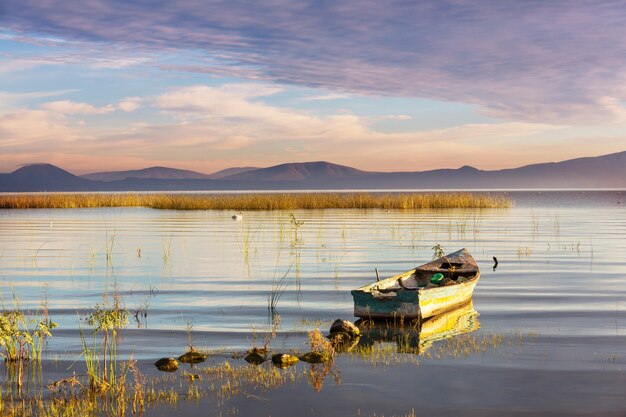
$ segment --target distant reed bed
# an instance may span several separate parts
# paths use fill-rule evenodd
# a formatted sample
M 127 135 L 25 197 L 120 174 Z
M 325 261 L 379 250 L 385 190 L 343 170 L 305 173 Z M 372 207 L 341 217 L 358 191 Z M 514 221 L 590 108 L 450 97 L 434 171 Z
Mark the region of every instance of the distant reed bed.
M 285 193 L 231 194 L 137 194 L 124 193 L 98 194 L 79 193 L 65 194 L 17 194 L 0 196 L 0 208 L 7 209 L 48 208 L 85 208 L 108 207 L 145 207 L 157 209 L 196 210 L 283 210 L 310 209 L 380 209 L 465 208 L 506 208 L 512 206 L 512 201 L 502 195 L 481 193 L 360 193 L 356 192 L 344 193 Z

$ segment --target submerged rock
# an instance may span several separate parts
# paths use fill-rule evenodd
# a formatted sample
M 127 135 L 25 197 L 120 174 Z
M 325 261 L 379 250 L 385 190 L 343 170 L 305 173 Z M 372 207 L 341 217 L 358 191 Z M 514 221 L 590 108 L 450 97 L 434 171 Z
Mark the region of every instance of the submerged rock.
M 359 328 L 350 321 L 346 320 L 337 319 L 332 323 L 330 330 L 330 335 L 332 336 L 338 333 L 342 333 L 346 334 L 351 337 L 355 337 L 360 336 L 360 332 Z
M 208 354 L 198 351 L 192 348 L 192 349 L 179 357 L 178 360 L 183 363 L 195 364 L 204 362 L 208 358 Z
M 282 354 L 278 353 L 280 354 L 274 354 L 272 357 L 272 361 L 275 366 L 282 368 L 286 368 L 295 364 L 300 360 L 296 357 L 296 356 L 288 354 Z
M 321 363 L 328 362 L 331 358 L 332 357 L 330 353 L 326 353 L 311 351 L 313 352 L 308 352 L 298 357 L 299 360 L 304 362 L 311 363 Z
M 162 358 L 158 360 L 157 360 L 154 364 L 158 370 L 165 372 L 175 372 L 178 368 L 179 365 L 177 360 L 173 358 Z

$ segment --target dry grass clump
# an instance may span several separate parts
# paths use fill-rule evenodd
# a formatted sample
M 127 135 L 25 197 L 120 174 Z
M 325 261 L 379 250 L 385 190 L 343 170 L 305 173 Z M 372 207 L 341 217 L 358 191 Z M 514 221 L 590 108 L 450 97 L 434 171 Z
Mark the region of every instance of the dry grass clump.
M 415 209 L 466 208 L 506 208 L 512 206 L 512 202 L 503 195 L 483 193 L 362 193 L 356 192 L 344 193 L 277 193 L 255 194 L 166 194 L 114 193 L 96 194 L 92 193 L 50 194 L 16 194 L 0 196 L 0 208 L 8 209 L 53 208 L 135 207 L 147 207 L 157 209 L 195 210 L 285 210 L 308 209 L 398 209 L 408 210 Z

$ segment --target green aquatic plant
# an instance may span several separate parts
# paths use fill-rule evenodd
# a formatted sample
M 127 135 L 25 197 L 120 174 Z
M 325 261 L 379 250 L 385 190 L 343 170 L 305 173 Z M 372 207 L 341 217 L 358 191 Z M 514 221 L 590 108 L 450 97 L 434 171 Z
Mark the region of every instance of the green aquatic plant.
M 290 222 L 293 233 L 292 245 L 294 245 L 300 242 L 300 240 L 298 234 L 299 229 L 305 224 L 304 220 L 301 220 L 297 219 L 293 213 L 290 213 Z
M 26 315 L 20 310 L 18 298 L 14 298 L 14 309 L 0 312 L 0 346 L 2 350 L 0 354 L 7 362 L 32 361 L 40 361 L 42 356 L 43 346 L 45 339 L 52 336 L 51 331 L 59 325 L 48 318 L 47 305 L 45 302 L 43 316 L 32 316 Z
M 128 325 L 128 311 L 123 307 L 121 297 L 116 290 L 113 295 L 113 305 L 109 308 L 106 303 L 96 305 L 93 312 L 84 318 L 84 322 L 92 328 L 92 343 L 89 347 L 81 331 L 81 337 L 83 344 L 83 354 L 86 363 L 89 379 L 89 385 L 92 391 L 104 393 L 110 388 L 121 382 L 118 378 L 117 349 L 117 343 L 118 331 Z M 102 336 L 101 349 L 98 348 L 97 339 L 98 334 Z M 100 366 L 99 354 L 101 351 L 102 366 Z
M 444 250 L 440 244 L 438 243 L 431 248 L 433 250 L 433 254 L 432 259 L 437 259 L 443 257 L 445 254 Z
M 57 327 L 57 323 L 50 320 L 47 313 L 47 304 L 44 300 L 44 312 L 42 316 L 30 316 L 23 313 L 20 309 L 18 298 L 14 296 L 14 309 L 0 311 L 0 354 L 11 369 L 11 375 L 15 377 L 15 381 L 20 395 L 23 383 L 23 374 L 25 365 L 32 362 L 40 363 L 45 339 L 52 336 L 51 330 Z

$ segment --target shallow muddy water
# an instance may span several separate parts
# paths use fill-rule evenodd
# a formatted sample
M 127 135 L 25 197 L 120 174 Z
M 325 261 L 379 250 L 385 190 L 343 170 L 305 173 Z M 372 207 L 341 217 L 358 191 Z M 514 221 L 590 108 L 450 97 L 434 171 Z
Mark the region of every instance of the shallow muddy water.
M 143 372 L 155 375 L 152 362 L 161 357 L 182 355 L 187 347 L 189 326 L 195 347 L 213 354 L 207 363 L 218 363 L 251 347 L 255 332 L 259 341 L 271 330 L 272 316 L 267 308 L 272 294 L 280 296 L 274 307 L 280 319 L 271 351 L 307 350 L 307 331 L 318 327 L 325 331 L 336 317 L 353 320 L 350 290 L 374 281 L 376 267 L 381 276 L 395 275 L 430 260 L 436 243 L 449 252 L 465 247 L 474 255 L 482 271 L 473 299 L 479 329 L 462 336 L 458 346 L 445 341 L 432 343 L 427 354 L 399 353 L 388 343 L 380 343 L 383 355 L 394 359 L 370 359 L 353 354 L 338 355 L 335 376 L 327 375 L 321 387 L 306 376 L 310 365 L 297 364 L 291 381 L 269 390 L 254 388 L 218 403 L 208 401 L 179 401 L 174 410 L 169 405 L 151 406 L 145 415 L 308 415 L 369 416 L 440 415 L 625 415 L 626 409 L 626 212 L 624 192 L 580 193 L 515 193 L 510 194 L 517 202 L 511 209 L 390 211 L 378 210 L 293 211 L 295 218 L 305 223 L 296 228 L 290 220 L 290 212 L 246 212 L 242 222 L 232 220 L 234 212 L 152 210 L 143 208 L 31 210 L 0 211 L 0 275 L 4 307 L 10 310 L 17 295 L 21 310 L 37 310 L 46 298 L 50 316 L 59 324 L 44 352 L 44 381 L 68 375 L 82 350 L 78 319 L 103 301 L 103 294 L 116 288 L 131 315 L 129 327 L 121 331 L 118 358 L 136 357 Z M 496 270 L 492 270 L 494 255 L 500 261 Z M 463 342 L 474 347 L 463 352 Z

